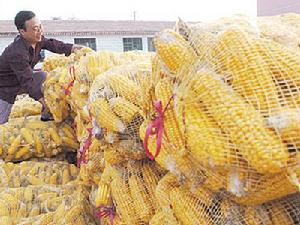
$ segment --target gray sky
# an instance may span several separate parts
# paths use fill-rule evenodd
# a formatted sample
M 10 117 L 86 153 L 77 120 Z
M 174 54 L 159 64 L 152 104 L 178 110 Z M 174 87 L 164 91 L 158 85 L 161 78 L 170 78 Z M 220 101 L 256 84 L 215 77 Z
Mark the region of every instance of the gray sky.
M 83 0 L 79 1 L 71 0 L 0 0 L 0 20 L 13 19 L 16 13 L 21 10 L 31 10 L 35 12 L 40 19 L 51 19 L 51 17 L 60 17 L 63 19 L 74 17 L 78 19 L 92 19 L 115 20 L 129 20 L 133 19 L 133 12 L 136 11 L 136 20 L 177 20 L 178 16 L 187 21 L 206 21 L 219 18 L 220 17 L 239 13 L 254 16 L 256 15 L 256 0 L 104 0 Z

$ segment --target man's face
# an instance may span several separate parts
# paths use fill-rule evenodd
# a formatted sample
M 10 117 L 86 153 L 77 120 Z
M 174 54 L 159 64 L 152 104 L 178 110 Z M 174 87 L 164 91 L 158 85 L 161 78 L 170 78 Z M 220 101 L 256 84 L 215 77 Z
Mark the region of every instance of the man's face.
M 26 21 L 25 24 L 25 29 L 21 29 L 20 32 L 21 35 L 28 41 L 32 44 L 35 44 L 41 41 L 41 39 L 43 31 L 41 24 L 41 23 L 38 18 L 34 17 L 31 19 Z

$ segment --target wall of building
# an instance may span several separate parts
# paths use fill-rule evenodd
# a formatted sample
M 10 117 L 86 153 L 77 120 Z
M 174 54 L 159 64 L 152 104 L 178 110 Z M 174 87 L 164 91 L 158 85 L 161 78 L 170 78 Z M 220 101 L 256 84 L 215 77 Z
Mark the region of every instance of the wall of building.
M 147 36 L 148 35 L 141 35 L 121 36 L 113 35 L 107 36 L 101 35 L 103 36 L 76 36 L 76 38 L 96 38 L 96 43 L 97 51 L 102 51 L 104 50 L 122 52 L 123 50 L 123 38 L 131 38 L 129 37 L 138 38 L 142 38 L 143 47 L 143 51 L 148 51 L 148 43 L 147 39 L 148 37 L 152 37 L 151 35 Z M 54 38 L 58 40 L 60 40 L 67 43 L 74 43 L 74 37 L 72 36 L 47 36 L 47 38 Z M 0 53 L 3 53 L 2 52 L 7 45 L 12 42 L 14 38 L 12 37 L 10 38 L 0 38 Z M 47 51 L 45 51 L 45 55 L 47 56 L 52 54 L 51 52 Z
M 296 13 L 300 13 L 300 1 L 298 0 L 257 0 L 257 15 L 260 16 L 269 16 L 274 15 L 291 12 Z
M 11 37 L 7 38 L 0 38 L 0 55 L 8 45 L 13 42 L 14 38 L 15 37 Z

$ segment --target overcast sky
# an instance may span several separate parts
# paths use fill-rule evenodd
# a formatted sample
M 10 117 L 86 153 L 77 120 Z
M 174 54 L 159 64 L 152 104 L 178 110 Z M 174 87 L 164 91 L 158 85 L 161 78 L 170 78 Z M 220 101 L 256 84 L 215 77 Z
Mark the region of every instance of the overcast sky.
M 0 0 L 0 20 L 13 19 L 16 13 L 21 10 L 31 10 L 35 12 L 40 19 L 50 19 L 53 17 L 60 17 L 63 19 L 68 19 L 72 17 L 79 19 L 121 20 L 129 20 L 133 19 L 133 12 L 136 11 L 136 20 L 169 20 L 173 21 L 180 17 L 186 21 L 205 21 L 215 19 L 220 17 L 239 13 L 254 16 L 256 15 L 256 0 L 77 0 L 10 0 Z

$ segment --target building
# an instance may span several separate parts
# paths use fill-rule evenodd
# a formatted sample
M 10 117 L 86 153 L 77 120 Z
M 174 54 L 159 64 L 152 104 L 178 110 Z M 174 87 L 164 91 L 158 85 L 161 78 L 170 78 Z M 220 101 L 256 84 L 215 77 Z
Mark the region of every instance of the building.
M 257 0 L 257 15 L 260 16 L 269 16 L 286 13 L 291 13 L 289 12 L 295 13 L 299 13 L 300 15 L 300 1 L 298 0 Z
M 87 46 L 97 51 L 105 50 L 116 51 L 142 50 L 143 51 L 154 51 L 153 38 L 155 33 L 163 29 L 174 27 L 175 22 L 161 21 L 118 21 L 96 20 L 47 20 L 42 22 L 45 36 L 49 38 L 54 38 L 66 42 L 79 44 Z M 9 43 L 11 43 L 18 33 L 14 25 L 13 21 L 7 20 L 0 20 L 0 55 Z M 46 55 L 50 52 L 41 52 Z

